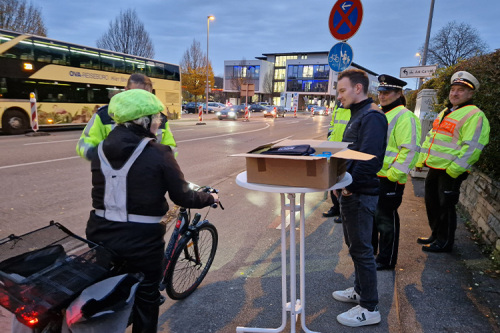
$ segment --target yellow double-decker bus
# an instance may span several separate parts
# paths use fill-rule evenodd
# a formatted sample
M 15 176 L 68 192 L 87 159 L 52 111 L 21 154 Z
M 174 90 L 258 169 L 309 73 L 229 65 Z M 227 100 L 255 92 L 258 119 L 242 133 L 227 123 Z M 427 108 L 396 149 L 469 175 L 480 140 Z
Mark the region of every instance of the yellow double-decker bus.
M 40 127 L 65 127 L 85 124 L 99 107 L 109 103 L 109 99 L 119 90 L 123 90 L 131 73 L 142 73 L 151 78 L 155 94 L 166 106 L 167 117 L 175 119 L 181 116 L 181 96 L 180 69 L 178 65 L 158 61 L 80 45 L 62 42 L 39 36 L 18 33 L 0 29 L 0 108 L 1 130 L 8 134 L 19 134 L 31 129 L 30 93 L 34 91 L 37 102 L 38 123 Z

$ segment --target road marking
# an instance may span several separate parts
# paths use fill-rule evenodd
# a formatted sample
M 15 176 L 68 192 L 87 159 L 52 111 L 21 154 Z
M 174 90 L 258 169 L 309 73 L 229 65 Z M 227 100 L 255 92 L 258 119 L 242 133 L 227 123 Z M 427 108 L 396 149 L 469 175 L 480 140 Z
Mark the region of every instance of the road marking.
M 74 157 L 69 157 L 57 159 L 41 161 L 34 162 L 30 162 L 26 163 L 13 165 L 1 166 L 0 169 L 4 169 L 16 167 L 32 165 L 45 163 L 56 162 L 60 161 L 73 159 L 78 158 L 80 158 L 80 156 L 72 156 Z
M 175 142 L 179 143 L 188 142 L 201 140 L 208 139 L 216 138 L 220 137 L 236 135 L 242 134 L 255 132 L 267 129 L 267 128 L 271 126 L 268 124 L 266 124 L 266 126 L 262 128 L 254 130 L 247 131 L 235 133 L 231 133 L 219 135 L 204 137 L 190 139 L 178 141 Z
M 44 144 L 53 143 L 68 142 L 77 141 L 80 139 L 70 139 L 66 140 L 52 141 L 42 142 L 28 143 L 22 145 L 35 145 Z
M 195 129 L 181 129 L 177 130 L 176 128 L 175 132 L 188 131 L 192 131 Z
M 254 130 L 247 131 L 235 133 L 232 133 L 220 135 L 205 137 L 196 138 L 192 139 L 177 141 L 177 143 L 193 141 L 201 140 L 220 137 L 235 135 L 249 133 L 264 130 L 271 126 L 267 123 L 266 126 L 262 128 Z M 1 166 L 0 169 L 4 169 L 16 167 L 32 165 L 45 163 L 56 162 L 60 161 L 73 159 L 77 158 L 81 158 L 78 156 L 72 156 L 74 157 L 69 157 L 57 159 L 41 161 L 34 162 L 30 162 L 26 163 L 13 165 Z M 60 142 L 65 141 L 73 141 L 71 140 L 63 140 Z M 50 142 L 43 142 L 46 143 L 52 143 Z M 77 138 L 76 140 L 72 140 L 74 141 L 78 140 Z M 36 144 L 40 144 L 42 143 L 38 143 Z M 54 142 L 56 141 L 51 141 Z

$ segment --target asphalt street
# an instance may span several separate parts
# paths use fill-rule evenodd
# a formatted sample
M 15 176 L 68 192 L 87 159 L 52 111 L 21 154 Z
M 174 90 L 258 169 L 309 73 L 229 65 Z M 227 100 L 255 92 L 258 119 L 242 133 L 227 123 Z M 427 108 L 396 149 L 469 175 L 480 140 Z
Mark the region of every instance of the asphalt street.
M 280 230 L 276 228 L 280 220 L 280 195 L 247 190 L 236 185 L 235 177 L 246 168 L 244 159 L 228 155 L 247 151 L 261 144 L 290 136 L 294 139 L 322 139 L 326 136 L 329 118 L 302 114 L 297 118 L 264 119 L 254 114 L 250 121 L 217 121 L 212 114 L 204 117 L 206 125 L 197 125 L 197 117 L 189 114 L 181 120 L 171 121 L 171 127 L 179 146 L 179 163 L 187 179 L 201 185 L 211 185 L 219 189 L 225 210 L 211 210 L 208 219 L 217 226 L 219 233 L 219 246 L 212 269 L 196 292 L 183 301 L 167 300 L 160 310 L 160 332 L 179 333 L 235 332 L 237 326 L 276 328 L 281 325 L 281 309 Z M 338 314 L 349 309 L 353 305 L 336 302 L 330 292 L 351 287 L 353 282 L 353 266 L 342 237 L 342 227 L 330 218 L 323 218 L 321 213 L 329 209 L 330 203 L 323 193 L 306 194 L 306 325 L 310 330 L 318 332 L 444 332 L 499 332 L 499 282 L 479 273 L 475 264 L 485 259 L 460 222 L 455 249 L 452 253 L 438 254 L 422 252 L 415 239 L 429 234 L 422 194 L 422 181 L 408 182 L 400 212 L 401 218 L 400 259 L 395 271 L 378 272 L 378 284 L 382 322 L 377 325 L 355 329 L 342 326 L 335 320 Z M 12 233 L 19 234 L 47 225 L 50 220 L 56 220 L 82 236 L 91 205 L 89 163 L 75 156 L 74 148 L 80 131 L 53 132 L 47 137 L 0 136 L 0 239 Z M 0 308 L 0 332 L 9 332 L 11 314 Z M 290 331 L 291 324 L 289 320 L 284 332 Z M 297 332 L 303 319 L 298 318 Z

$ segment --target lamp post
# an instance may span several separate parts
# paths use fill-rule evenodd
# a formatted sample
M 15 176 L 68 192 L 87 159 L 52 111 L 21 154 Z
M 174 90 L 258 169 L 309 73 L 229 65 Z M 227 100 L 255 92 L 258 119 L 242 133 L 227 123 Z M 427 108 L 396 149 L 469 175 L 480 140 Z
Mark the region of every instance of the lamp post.
M 206 111 L 208 115 L 208 102 L 209 84 L 209 55 L 208 57 L 209 51 L 209 24 L 212 19 L 212 21 L 216 18 L 212 15 L 208 15 L 210 16 L 207 16 L 207 45 L 206 64 Z
M 421 66 L 422 58 L 421 54 L 418 52 L 414 55 L 418 57 L 419 57 L 419 66 Z M 417 90 L 420 86 L 421 78 L 417 78 L 416 84 L 416 88 Z

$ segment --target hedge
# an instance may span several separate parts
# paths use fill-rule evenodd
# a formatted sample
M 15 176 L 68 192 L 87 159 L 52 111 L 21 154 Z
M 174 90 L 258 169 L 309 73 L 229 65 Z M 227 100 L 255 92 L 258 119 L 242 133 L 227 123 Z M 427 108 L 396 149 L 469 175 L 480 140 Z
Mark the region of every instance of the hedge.
M 423 84 L 422 89 L 437 89 L 437 103 L 434 108 L 435 113 L 443 110 L 449 102 L 448 97 L 450 89 L 450 79 L 455 72 L 462 70 L 469 72 L 477 78 L 480 83 L 480 87 L 473 98 L 474 104 L 484 112 L 490 123 L 490 141 L 483 151 L 479 160 L 474 166 L 480 170 L 495 179 L 500 181 L 500 49 L 492 53 L 467 59 L 447 68 L 438 69 L 435 77 Z M 414 109 L 416 97 L 419 91 L 416 91 L 407 95 L 407 105 L 410 110 Z

